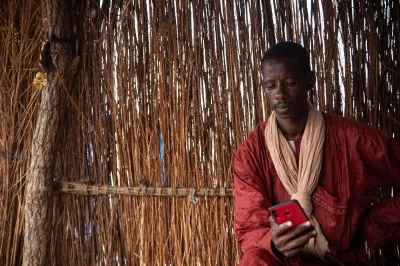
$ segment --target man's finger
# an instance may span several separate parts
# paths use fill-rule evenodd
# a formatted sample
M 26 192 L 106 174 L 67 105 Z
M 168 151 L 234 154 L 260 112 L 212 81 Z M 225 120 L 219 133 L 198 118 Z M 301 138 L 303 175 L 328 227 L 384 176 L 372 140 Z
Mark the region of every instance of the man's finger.
M 304 223 L 291 229 L 290 228 L 290 227 L 285 230 L 280 230 L 281 235 L 280 233 L 282 243 L 287 243 L 294 239 L 297 239 L 304 230 L 308 230 L 312 227 L 310 222 L 308 221 Z
M 291 240 L 285 245 L 286 249 L 287 250 L 291 251 L 296 249 L 301 248 L 308 243 L 310 239 L 316 236 L 316 231 L 314 230 L 311 232 L 307 233 L 304 235 L 297 238 Z
M 292 233 L 292 237 L 290 238 L 297 238 L 308 232 L 310 232 L 314 229 L 313 228 L 310 221 L 308 221 L 301 224 L 295 228 L 294 229 Z
M 294 249 L 287 251 L 286 251 L 282 253 L 285 257 L 290 258 L 296 255 L 301 251 L 301 247 Z
M 274 221 L 276 220 L 274 220 L 272 215 L 270 215 L 269 218 L 269 220 L 271 227 L 276 226 L 277 226 L 276 222 Z
M 288 221 L 290 222 L 281 223 L 283 224 L 278 225 L 277 231 L 277 235 L 278 237 L 283 236 L 290 230 L 291 230 L 292 226 L 293 226 L 292 222 Z

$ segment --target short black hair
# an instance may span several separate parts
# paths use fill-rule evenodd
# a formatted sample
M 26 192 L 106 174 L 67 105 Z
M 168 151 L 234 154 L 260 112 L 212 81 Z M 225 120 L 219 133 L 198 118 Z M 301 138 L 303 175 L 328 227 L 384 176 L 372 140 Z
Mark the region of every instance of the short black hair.
M 269 60 L 274 59 L 292 58 L 296 58 L 298 62 L 301 69 L 303 70 L 304 74 L 308 74 L 311 70 L 310 63 L 310 59 L 308 54 L 304 47 L 297 43 L 291 42 L 281 42 L 271 46 L 264 54 L 261 61 L 261 69 L 264 63 Z

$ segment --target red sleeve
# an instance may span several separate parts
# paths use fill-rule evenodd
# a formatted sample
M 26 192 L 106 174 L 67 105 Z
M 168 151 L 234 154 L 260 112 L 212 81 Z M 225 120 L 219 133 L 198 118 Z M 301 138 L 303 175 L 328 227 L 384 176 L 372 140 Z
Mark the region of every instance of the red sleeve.
M 400 238 L 400 196 L 398 195 L 391 199 L 382 200 L 377 204 L 371 207 L 367 213 L 363 222 L 362 226 L 363 226 L 362 230 L 365 238 L 369 246 L 373 248 L 377 248 L 381 247 L 386 244 L 396 240 Z
M 394 186 L 400 184 L 400 147 L 395 140 L 376 132 L 374 135 L 366 135 L 361 138 L 362 142 L 358 144 L 359 153 L 362 157 L 368 173 L 367 187 L 376 188 L 384 186 Z M 400 195 L 389 199 L 382 200 L 372 206 L 363 216 L 361 227 L 362 233 L 369 246 L 373 248 L 378 248 L 388 243 L 400 238 Z
M 241 147 L 236 151 L 233 167 L 235 194 L 235 232 L 243 253 L 253 249 L 262 249 L 266 250 L 282 263 L 283 259 L 283 254 L 276 254 L 272 251 L 271 244 L 269 216 L 267 209 L 271 206 L 271 202 L 267 196 L 267 191 L 260 172 L 262 168 L 257 161 L 257 155 L 249 151 L 245 148 Z

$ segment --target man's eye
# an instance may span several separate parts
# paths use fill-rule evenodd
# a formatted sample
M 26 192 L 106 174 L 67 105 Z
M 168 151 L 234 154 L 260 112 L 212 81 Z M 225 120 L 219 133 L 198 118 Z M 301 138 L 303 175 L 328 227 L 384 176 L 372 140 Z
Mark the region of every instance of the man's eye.
M 286 81 L 286 86 L 294 86 L 296 83 L 296 81 L 288 81 L 287 83 Z
M 263 89 L 270 90 L 274 88 L 276 86 L 272 83 L 262 83 Z

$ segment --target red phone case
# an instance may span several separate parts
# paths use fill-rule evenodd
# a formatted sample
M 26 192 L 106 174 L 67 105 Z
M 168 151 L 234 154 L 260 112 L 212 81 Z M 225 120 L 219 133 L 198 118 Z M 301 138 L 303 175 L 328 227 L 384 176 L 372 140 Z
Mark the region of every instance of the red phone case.
M 308 221 L 308 219 L 306 215 L 297 200 L 291 200 L 286 202 L 272 206 L 268 209 L 269 212 L 273 217 L 277 224 L 279 225 L 285 222 L 290 221 L 292 222 L 293 226 L 294 227 L 299 225 L 307 221 Z

